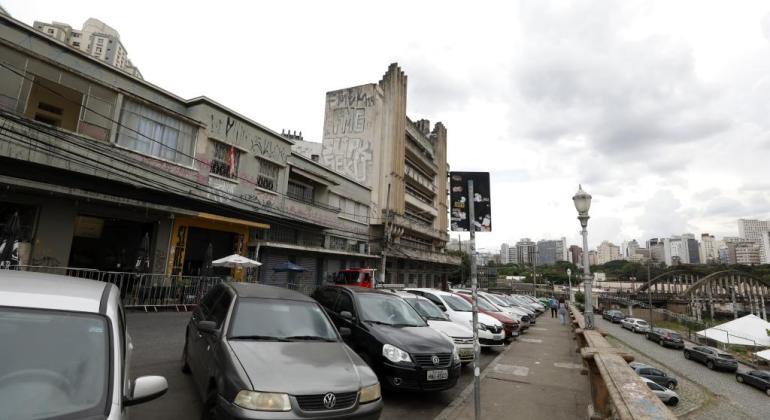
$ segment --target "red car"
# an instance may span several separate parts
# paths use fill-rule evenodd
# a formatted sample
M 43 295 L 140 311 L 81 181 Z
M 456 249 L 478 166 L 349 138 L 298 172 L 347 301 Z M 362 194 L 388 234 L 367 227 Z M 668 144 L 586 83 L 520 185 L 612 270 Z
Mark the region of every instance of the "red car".
M 483 299 L 478 299 L 478 306 L 479 312 L 490 316 L 498 320 L 503 324 L 506 338 L 516 338 L 520 333 L 520 327 L 519 322 L 510 318 L 502 312 L 496 311 L 486 303 Z M 454 294 L 472 303 L 472 296 L 460 293 L 456 293 Z

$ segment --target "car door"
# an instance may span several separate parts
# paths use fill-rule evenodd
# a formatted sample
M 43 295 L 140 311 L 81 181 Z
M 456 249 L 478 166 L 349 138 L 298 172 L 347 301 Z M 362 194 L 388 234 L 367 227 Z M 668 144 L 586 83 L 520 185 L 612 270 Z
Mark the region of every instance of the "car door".
M 652 380 L 656 383 L 664 387 L 668 387 L 667 386 L 669 379 L 665 373 L 657 369 L 653 368 L 648 368 L 647 377 Z
M 351 335 L 345 338 L 345 342 L 356 352 L 361 352 L 362 332 L 362 331 L 359 325 L 358 312 L 355 307 L 351 293 L 344 290 L 337 290 L 338 294 L 334 311 L 339 319 L 339 327 L 349 328 L 351 331 Z M 346 319 L 339 315 L 343 312 L 348 312 L 352 315 L 352 319 Z
M 651 382 L 646 382 L 646 383 L 648 387 L 654 394 L 660 398 L 665 396 L 665 390 L 659 385 L 655 383 Z
M 230 290 L 226 288 L 224 292 L 214 304 L 207 318 L 208 321 L 213 321 L 216 325 L 218 332 L 214 334 L 204 334 L 202 338 L 205 345 L 205 350 L 201 359 L 204 369 L 200 369 L 204 375 L 204 386 L 208 384 L 210 378 L 215 377 L 221 366 L 219 347 L 223 344 L 222 336 L 226 334 L 225 327 L 226 320 L 234 301 L 234 296 Z
M 338 292 L 336 288 L 330 287 L 326 287 L 317 291 L 313 296 L 321 305 L 330 317 L 335 325 L 338 329 L 342 326 L 340 322 L 341 320 L 339 316 L 335 311 L 335 307 L 338 296 Z
M 207 319 L 215 303 L 224 292 L 224 286 L 215 286 L 202 298 L 200 304 L 196 306 L 192 313 L 190 322 L 187 329 L 186 348 L 188 363 L 191 369 L 193 378 L 199 391 L 201 387 L 199 382 L 202 375 L 201 371 L 205 368 L 202 361 L 205 356 L 205 351 L 206 343 L 202 334 L 198 329 L 198 323 Z

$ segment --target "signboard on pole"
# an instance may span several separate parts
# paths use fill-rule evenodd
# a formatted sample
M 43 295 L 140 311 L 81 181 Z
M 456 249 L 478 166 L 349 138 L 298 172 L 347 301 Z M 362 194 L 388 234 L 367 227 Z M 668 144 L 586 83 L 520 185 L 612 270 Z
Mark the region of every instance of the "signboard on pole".
M 468 181 L 472 179 L 473 183 L 474 226 L 476 232 L 491 232 L 491 210 L 490 187 L 490 180 L 488 172 L 450 172 L 450 211 L 451 231 L 460 232 L 465 232 L 470 231 L 470 220 L 468 186 Z

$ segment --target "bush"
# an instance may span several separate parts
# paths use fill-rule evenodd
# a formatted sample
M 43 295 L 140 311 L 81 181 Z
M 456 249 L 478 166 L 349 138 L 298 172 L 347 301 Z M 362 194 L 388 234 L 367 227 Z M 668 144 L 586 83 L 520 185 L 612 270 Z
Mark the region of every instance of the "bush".
M 583 292 L 579 292 L 579 291 L 575 293 L 575 301 L 582 306 L 585 302 L 585 298 Z

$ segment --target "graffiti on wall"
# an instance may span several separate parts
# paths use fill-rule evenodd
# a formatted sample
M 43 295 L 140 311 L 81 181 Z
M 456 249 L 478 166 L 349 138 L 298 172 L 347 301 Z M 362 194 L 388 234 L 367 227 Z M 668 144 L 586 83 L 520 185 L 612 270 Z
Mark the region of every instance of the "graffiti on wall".
M 244 123 L 237 119 L 223 113 L 215 112 L 211 112 L 209 116 L 209 122 L 208 131 L 212 134 L 234 145 L 249 149 L 258 156 L 262 156 L 274 161 L 285 163 L 290 152 L 290 146 L 278 139 L 271 137 L 255 128 L 251 125 Z
M 371 141 L 367 139 L 342 137 L 343 138 L 328 138 L 324 140 L 321 158 L 324 165 L 337 172 L 344 174 L 361 183 L 367 183 L 371 170 L 373 157 L 373 153 Z

